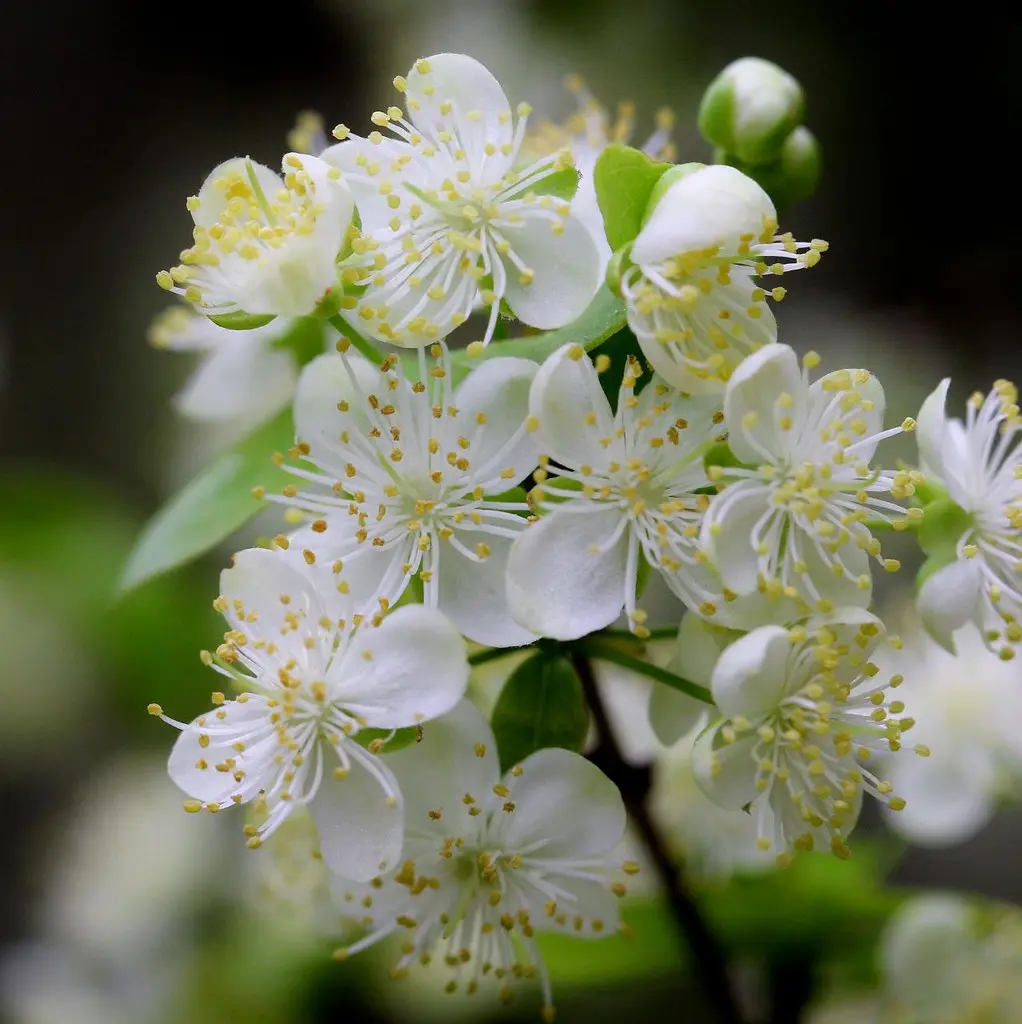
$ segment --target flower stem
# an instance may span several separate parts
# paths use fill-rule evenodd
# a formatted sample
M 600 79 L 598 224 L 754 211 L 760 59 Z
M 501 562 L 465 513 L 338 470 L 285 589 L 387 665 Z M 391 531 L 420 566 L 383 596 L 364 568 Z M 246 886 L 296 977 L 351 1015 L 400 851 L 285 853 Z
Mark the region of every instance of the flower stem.
M 690 950 L 697 977 L 703 988 L 715 1019 L 720 1024 L 743 1024 L 743 1018 L 729 981 L 725 955 L 705 921 L 647 807 L 648 777 L 644 786 L 634 785 L 637 769 L 624 760 L 597 685 L 588 653 L 575 647 L 570 656 L 582 685 L 598 736 L 598 746 L 591 758 L 619 788 L 626 807 L 660 879 L 679 933 Z
M 381 365 L 385 359 L 384 354 L 369 341 L 364 338 L 339 316 L 339 314 L 329 318 L 329 323 L 338 331 L 342 338 L 347 339 L 356 350 L 376 365 Z
M 711 693 L 707 688 L 627 653 L 612 643 L 600 642 L 598 635 L 585 641 L 581 648 L 588 655 L 596 659 L 610 662 L 666 685 L 711 706 L 714 702 Z

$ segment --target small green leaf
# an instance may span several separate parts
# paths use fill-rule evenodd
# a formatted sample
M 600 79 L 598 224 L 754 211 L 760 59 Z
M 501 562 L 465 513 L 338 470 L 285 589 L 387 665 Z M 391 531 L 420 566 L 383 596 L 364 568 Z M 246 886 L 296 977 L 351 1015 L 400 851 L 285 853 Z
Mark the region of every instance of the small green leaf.
M 606 148 L 596 162 L 593 179 L 609 245 L 612 250 L 617 250 L 633 241 L 641 229 L 642 219 L 657 181 L 673 165 L 653 160 L 640 151 L 626 146 L 614 144 Z
M 371 744 L 378 740 L 384 743 L 376 752 L 383 756 L 405 748 L 418 741 L 420 734 L 419 727 L 411 726 L 395 730 L 371 728 L 361 729 L 351 737 L 364 749 L 369 749 Z
M 274 314 L 250 314 L 240 310 L 218 315 L 212 315 L 207 318 L 218 326 L 228 329 L 237 330 L 252 330 L 266 325 L 276 318 Z
M 274 452 L 287 450 L 294 441 L 290 410 L 282 413 L 215 460 L 181 490 L 148 523 L 130 555 L 119 584 L 120 593 L 124 593 L 153 577 L 193 559 L 229 536 L 265 507 L 264 502 L 253 495 L 253 488 L 282 486 L 291 479 L 271 458 Z
M 502 772 L 506 771 L 540 748 L 559 747 L 577 752 L 581 750 L 588 731 L 588 716 L 581 684 L 570 661 L 564 656 L 540 652 L 523 662 L 507 679 L 494 708 L 491 722 L 498 748 Z

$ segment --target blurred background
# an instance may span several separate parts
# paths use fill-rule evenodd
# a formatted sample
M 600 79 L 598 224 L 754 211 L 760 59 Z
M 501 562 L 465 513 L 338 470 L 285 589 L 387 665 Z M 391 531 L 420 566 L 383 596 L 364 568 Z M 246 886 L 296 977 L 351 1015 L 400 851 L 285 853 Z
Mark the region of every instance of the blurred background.
M 932 9 L 799 2 L 735 7 L 705 0 L 293 0 L 282 8 L 224 5 L 179 9 L 121 0 L 8 4 L 0 40 L 0 134 L 9 141 L 0 269 L 0 784 L 4 821 L 0 863 L 0 1018 L 23 1024 L 102 1021 L 108 1024 L 312 1024 L 337 1018 L 372 1021 L 492 1019 L 496 1006 L 444 997 L 430 979 L 393 984 L 380 957 L 342 966 L 329 960 L 329 923 L 311 912 L 320 879 L 302 857 L 252 866 L 239 854 L 239 823 L 178 814 L 180 796 L 163 773 L 170 732 L 144 713 L 151 699 L 188 719 L 212 686 L 196 655 L 221 632 L 210 604 L 223 550 L 114 602 L 116 577 L 145 519 L 228 439 L 229 429 L 187 423 L 169 405 L 195 364 L 146 345 L 148 324 L 167 303 L 153 275 L 172 262 L 191 225 L 183 203 L 217 162 L 240 153 L 276 166 L 297 111 L 310 108 L 354 126 L 391 99 L 390 81 L 418 56 L 449 49 L 470 53 L 492 68 L 510 96 L 559 121 L 573 110 L 561 79 L 578 71 L 603 102 L 636 101 L 641 139 L 661 104 L 676 110 L 679 160 L 709 159 L 694 122 L 701 91 L 727 62 L 750 53 L 774 60 L 801 80 L 824 156 L 823 187 L 783 224 L 799 238 L 827 237 L 832 249 L 819 268 L 793 282 L 779 315 L 782 342 L 822 352 L 826 367 L 865 365 L 881 376 L 893 422 L 914 413 L 942 375 L 953 374 L 955 402 L 998 377 L 1021 373 L 1014 235 L 1022 225 L 1008 152 L 1022 92 L 1016 65 L 1022 19 L 975 6 L 947 19 Z M 819 971 L 806 952 L 844 922 L 866 952 L 856 969 L 870 978 L 869 949 L 889 904 L 873 869 L 881 861 L 892 885 L 958 887 L 1013 902 L 1022 899 L 1018 859 L 1022 814 L 1008 807 L 971 840 L 945 849 L 895 849 L 883 834 L 844 875 L 819 861 L 776 878 L 709 884 L 726 940 L 740 950 L 757 926 L 780 953 L 740 979 L 754 1005 L 760 988 L 791 993 L 795 1008 Z M 639 907 L 634 939 L 550 950 L 561 1021 L 617 1020 L 625 1011 L 662 1019 L 664 1005 L 692 1007 L 685 1020 L 706 1020 L 663 915 Z M 503 1014 L 536 1019 L 531 993 Z M 769 933 L 770 916 L 793 919 L 788 939 Z M 846 1020 L 871 1020 L 872 1009 L 852 1009 Z M 753 926 L 737 906 L 762 908 Z

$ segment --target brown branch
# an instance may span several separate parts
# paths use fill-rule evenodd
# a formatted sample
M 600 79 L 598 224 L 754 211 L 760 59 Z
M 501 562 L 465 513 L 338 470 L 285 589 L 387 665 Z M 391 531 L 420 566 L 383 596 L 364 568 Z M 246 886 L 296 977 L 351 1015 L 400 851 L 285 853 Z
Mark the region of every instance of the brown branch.
M 598 688 L 590 659 L 576 648 L 571 656 L 597 730 L 599 745 L 592 758 L 621 791 L 627 809 L 662 883 L 672 915 L 682 940 L 690 951 L 698 980 L 702 986 L 715 1018 L 721 1024 L 743 1024 L 743 1017 L 729 983 L 726 957 L 704 919 L 647 808 L 648 785 L 635 786 L 636 770 L 623 757 Z

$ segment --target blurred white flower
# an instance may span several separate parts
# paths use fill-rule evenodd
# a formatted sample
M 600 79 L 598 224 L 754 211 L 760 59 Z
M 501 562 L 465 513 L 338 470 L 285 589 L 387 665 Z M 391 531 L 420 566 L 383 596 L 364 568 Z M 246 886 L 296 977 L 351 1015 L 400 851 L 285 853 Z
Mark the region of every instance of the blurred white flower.
M 729 381 L 723 402 L 730 452 L 749 468 L 711 467 L 711 478 L 729 483 L 711 504 L 702 526 L 702 540 L 725 586 L 739 595 L 761 593 L 778 603 L 776 621 L 787 621 L 840 606 L 868 606 L 873 592 L 869 561 L 873 556 L 889 571 L 899 568 L 898 562 L 880 557 L 880 543 L 872 534 L 868 520 L 899 525 L 918 514 L 882 497 L 906 498 L 912 494 L 919 474 L 871 469 L 869 464 L 879 441 L 913 427 L 911 419 L 890 430 L 882 429 L 885 406 L 883 387 L 867 370 L 848 369 L 832 372 L 809 384 L 808 369 L 819 362 L 814 353 L 806 357 L 802 370 L 790 346 L 775 344 L 764 347 L 744 361 Z
M 276 552 L 253 549 L 236 554 L 233 567 L 221 575 L 221 595 L 215 603 L 229 624 L 224 643 L 209 660 L 241 692 L 235 700 L 213 694 L 215 709 L 186 724 L 165 717 L 157 704 L 149 710 L 182 731 L 169 758 L 170 777 L 191 799 L 185 802 L 186 811 L 217 810 L 251 801 L 265 820 L 247 828 L 250 847 L 260 846 L 295 809 L 308 806 L 319 828 L 321 849 L 328 867 L 352 878 L 368 878 L 396 864 L 402 841 L 401 793 L 388 764 L 374 753 L 383 743 L 362 746 L 357 735 L 363 728 L 390 731 L 419 724 L 449 710 L 462 697 L 469 676 L 464 641 L 440 613 L 418 605 L 399 609 L 376 626 L 335 619 L 307 577 Z
M 650 364 L 669 384 L 693 393 L 720 392 L 745 357 L 777 339 L 776 322 L 765 298 L 783 299 L 784 288 L 763 289 L 755 279 L 817 264 L 826 242 L 796 243 L 790 234 L 775 235 L 778 217 L 769 196 L 757 183 L 732 167 L 688 164 L 667 172 L 654 192 L 653 206 L 629 253 L 630 264 L 621 277 L 621 290 L 627 306 L 628 322 Z
M 958 657 L 951 655 L 917 627 L 904 634 L 902 649 L 879 652 L 875 659 L 883 675 L 903 675 L 905 682 L 899 694 L 912 708 L 912 738 L 933 752 L 927 760 L 894 756 L 884 768 L 905 804 L 903 811 L 889 815 L 889 825 L 908 840 L 928 847 L 960 843 L 979 831 L 994 816 L 999 798 L 1016 794 L 1022 784 L 1022 670 L 1015 663 L 1006 663 L 986 649 L 977 630 L 970 625 L 953 634 Z
M 905 802 L 891 795 L 893 787 L 864 766 L 881 751 L 899 749 L 905 720 L 899 717 L 905 705 L 888 699 L 886 688 L 900 680 L 880 680 L 878 666 L 869 659 L 885 634 L 881 621 L 859 608 L 846 608 L 794 627 L 760 626 L 723 650 L 712 672 L 712 695 L 724 718 L 705 730 L 697 740 L 693 756 L 697 778 L 707 795 L 726 809 L 748 809 L 756 823 L 758 845 L 784 858 L 790 850 L 812 850 L 822 844 L 843 858 L 849 854 L 845 839 L 857 820 L 864 790 L 896 810 Z
M 186 202 L 195 223 L 193 244 L 181 253 L 181 264 L 156 275 L 160 286 L 185 298 L 200 312 L 211 316 L 235 313 L 293 316 L 309 315 L 338 281 L 336 260 L 347 242 L 355 203 L 339 172 L 314 156 L 289 153 L 283 159 L 283 177 L 248 158 L 232 158 L 212 170 L 198 193 Z
M 530 395 L 530 422 L 546 455 L 557 463 L 556 477 L 544 480 L 532 495 L 544 514 L 515 541 L 508 563 L 508 595 L 512 614 L 524 626 L 539 634 L 564 640 L 577 638 L 609 625 L 624 609 L 636 634 L 644 636 L 646 613 L 636 607 L 640 562 L 643 558 L 687 605 L 710 617 L 723 610 L 723 601 L 698 547 L 698 529 L 710 497 L 698 492 L 708 485 L 702 455 L 720 435 L 720 410 L 715 400 L 697 399 L 673 391 L 654 378 L 638 397 L 633 393 L 642 368 L 634 360 L 626 367 L 615 414 L 601 387 L 596 369 L 579 345 L 566 345 L 548 358 L 534 380 Z
M 496 978 L 507 995 L 516 979 L 538 976 L 544 995 L 546 1020 L 553 1020 L 551 985 L 535 941 L 535 933 L 552 929 L 588 939 L 612 934 L 619 925 L 618 896 L 624 887 L 610 882 L 612 853 L 624 834 L 625 810 L 616 787 L 589 761 L 564 749 L 541 749 L 501 777 L 492 730 L 472 704 L 466 702 L 425 729 L 422 742 L 392 754 L 389 760 L 404 792 L 407 823 L 403 863 L 398 871 L 361 886 L 336 883 L 342 907 L 369 930 L 364 938 L 337 951 L 342 960 L 397 932 L 404 937 L 396 970 L 401 973 L 417 962 L 442 956 L 452 975 L 447 990 L 473 993 L 487 974 Z
M 945 405 L 950 379 L 945 379 L 924 403 L 919 414 L 918 445 L 925 473 L 945 486 L 950 497 L 964 513 L 954 551 L 956 559 L 926 578 L 920 590 L 918 606 L 925 626 L 937 640 L 952 649 L 950 634 L 968 621 L 976 622 L 990 648 L 1011 659 L 1022 636 L 1022 587 L 1018 571 L 1022 568 L 1022 448 L 1016 444 L 1022 427 L 1016 386 L 1005 380 L 998 381 L 986 397 L 976 392 L 967 404 L 966 422 L 946 416 Z
M 520 103 L 516 121 L 500 84 L 480 62 L 462 54 L 445 53 L 418 60 L 407 76 L 395 78 L 395 85 L 405 98 L 409 114 L 394 106 L 374 114 L 372 123 L 391 132 L 395 139 L 374 131 L 362 139 L 340 125 L 333 134 L 344 141 L 325 151 L 323 158 L 341 168 L 356 197 L 363 227 L 376 240 L 377 272 L 363 296 L 344 306 L 358 330 L 393 344 L 416 347 L 441 339 L 463 323 L 480 302 L 490 308 L 483 344 L 491 340 L 503 302 L 522 323 L 543 329 L 560 327 L 580 316 L 600 286 L 599 256 L 591 236 L 570 205 L 578 180 L 569 155 L 544 156 L 524 167 L 517 166 L 531 108 Z
M 230 421 L 252 427 L 269 418 L 288 404 L 294 392 L 298 371 L 294 355 L 285 348 L 276 346 L 296 322 L 290 318 L 280 317 L 263 326 L 248 330 L 234 330 L 222 327 L 184 305 L 169 307 L 155 319 L 149 331 L 149 339 L 156 348 L 201 353 L 201 362 L 182 390 L 175 396 L 173 403 L 178 412 L 189 419 L 216 422 Z
M 302 373 L 295 402 L 295 423 L 303 465 L 290 470 L 314 486 L 300 491 L 293 485 L 272 500 L 289 504 L 314 519 L 290 538 L 290 549 L 301 551 L 326 589 L 343 588 L 361 614 L 372 615 L 395 604 L 415 577 L 422 581 L 425 604 L 443 611 L 468 638 L 494 647 L 529 643 L 535 636 L 513 622 L 508 611 L 503 575 L 513 539 L 527 526 L 525 501 L 505 500 L 504 494 L 530 474 L 537 464 L 536 441 L 526 430 L 529 387 L 538 367 L 529 360 L 505 357 L 484 361 L 455 389 L 452 385 L 450 360 L 443 344 L 436 345 L 436 364 L 427 369 L 426 354 L 420 349 L 418 381 L 408 380 L 395 357 L 379 369 L 357 355 L 325 356 L 311 362 Z

